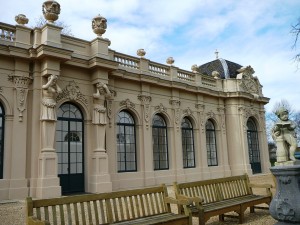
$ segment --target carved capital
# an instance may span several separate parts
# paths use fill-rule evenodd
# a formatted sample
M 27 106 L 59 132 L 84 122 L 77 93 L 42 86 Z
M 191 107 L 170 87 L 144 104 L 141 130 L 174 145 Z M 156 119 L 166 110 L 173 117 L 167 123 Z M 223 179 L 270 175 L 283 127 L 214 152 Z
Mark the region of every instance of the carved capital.
M 9 75 L 9 77 L 8 79 L 14 83 L 14 87 L 16 90 L 16 96 L 17 108 L 19 112 L 19 121 L 22 122 L 23 120 L 23 112 L 26 108 L 27 97 L 29 84 L 32 82 L 32 79 L 28 77 Z
M 150 103 L 152 99 L 152 97 L 147 95 L 138 95 L 138 99 L 140 100 L 143 105 L 147 104 L 151 104 Z

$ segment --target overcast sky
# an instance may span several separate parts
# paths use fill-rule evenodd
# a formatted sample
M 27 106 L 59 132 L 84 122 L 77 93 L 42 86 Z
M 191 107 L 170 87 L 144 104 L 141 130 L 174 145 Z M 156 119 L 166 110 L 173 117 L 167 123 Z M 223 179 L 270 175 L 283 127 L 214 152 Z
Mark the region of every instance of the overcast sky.
M 166 58 L 172 56 L 175 60 L 174 65 L 185 70 L 190 70 L 192 64 L 200 65 L 215 59 L 215 50 L 218 50 L 220 58 L 235 62 L 244 66 L 251 65 L 263 86 L 263 92 L 265 96 L 271 98 L 270 103 L 266 105 L 266 110 L 271 111 L 275 102 L 285 99 L 291 103 L 295 109 L 300 110 L 300 69 L 297 71 L 297 65 L 294 61 L 294 57 L 297 51 L 291 48 L 295 38 L 291 33 L 291 26 L 296 23 L 300 15 L 300 0 L 173 0 L 59 0 L 61 7 L 61 12 L 59 20 L 70 26 L 75 37 L 91 41 L 96 37 L 91 28 L 91 19 L 99 14 L 105 17 L 108 21 L 108 28 L 103 37 L 110 39 L 112 43 L 110 48 L 121 53 L 136 56 L 136 50 L 143 47 L 147 52 L 145 57 L 153 61 L 165 64 Z M 25 14 L 30 21 L 27 26 L 33 27 L 37 18 L 42 15 L 42 0 L 0 0 L 0 21 L 9 24 L 15 24 L 14 17 L 20 13 Z

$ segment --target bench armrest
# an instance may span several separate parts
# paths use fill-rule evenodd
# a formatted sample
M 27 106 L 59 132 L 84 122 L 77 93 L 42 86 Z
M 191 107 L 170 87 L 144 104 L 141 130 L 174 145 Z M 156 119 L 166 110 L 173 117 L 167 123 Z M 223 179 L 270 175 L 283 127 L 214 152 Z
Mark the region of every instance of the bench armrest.
M 187 199 L 176 199 L 172 197 L 165 197 L 164 201 L 166 202 L 164 203 L 175 204 L 184 205 L 188 205 L 192 204 L 192 201 Z
M 48 221 L 42 221 L 38 219 L 35 217 L 30 216 L 30 217 L 27 218 L 27 225 L 50 225 L 50 222 Z
M 275 187 L 274 186 L 270 184 L 257 184 L 249 183 L 249 187 L 252 188 L 265 188 L 266 190 L 267 196 L 272 196 L 271 188 Z
M 204 201 L 203 198 L 199 197 L 191 197 L 183 195 L 179 195 L 178 194 L 177 199 L 184 199 L 197 203 L 202 203 Z
M 251 183 L 250 182 L 249 187 L 256 188 L 273 188 L 273 185 L 269 184 L 255 184 Z

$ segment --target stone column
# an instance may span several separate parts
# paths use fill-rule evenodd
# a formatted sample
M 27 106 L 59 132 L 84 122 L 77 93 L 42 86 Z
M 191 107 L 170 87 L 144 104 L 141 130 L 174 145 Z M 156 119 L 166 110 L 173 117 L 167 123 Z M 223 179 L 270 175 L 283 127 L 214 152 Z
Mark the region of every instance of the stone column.
M 42 98 L 41 123 L 41 145 L 42 149 L 39 155 L 38 164 L 38 174 L 36 196 L 39 198 L 43 198 L 56 197 L 61 195 L 61 188 L 59 182 L 57 167 L 57 154 L 54 148 L 54 144 L 56 128 L 56 101 L 55 99 L 57 94 L 61 92 L 61 90 L 57 84 L 58 76 L 56 75 L 50 75 L 46 84 L 42 86 L 43 92 Z
M 111 97 L 111 93 L 107 86 L 103 82 L 98 82 L 96 85 L 97 91 L 94 95 L 94 105 L 92 122 L 95 133 L 94 139 L 95 141 L 95 147 L 92 154 L 92 173 L 90 176 L 90 191 L 94 193 L 99 192 L 107 192 L 112 191 L 112 184 L 110 176 L 108 170 L 108 156 L 105 147 L 105 138 L 107 119 L 107 110 L 104 104 L 105 100 L 105 96 Z

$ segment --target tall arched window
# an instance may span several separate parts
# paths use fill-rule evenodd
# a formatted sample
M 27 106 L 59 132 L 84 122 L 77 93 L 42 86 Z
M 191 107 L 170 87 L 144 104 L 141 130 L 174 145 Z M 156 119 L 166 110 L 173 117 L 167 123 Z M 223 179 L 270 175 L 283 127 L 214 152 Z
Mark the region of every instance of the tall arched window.
M 154 170 L 164 170 L 169 169 L 168 151 L 167 132 L 167 128 L 166 123 L 162 116 L 161 116 L 157 114 L 153 116 L 152 126 L 153 152 L 154 166 Z
M 4 159 L 4 124 L 5 114 L 4 109 L 1 103 L 0 104 L 0 179 L 3 179 L 3 168 L 4 166 L 3 167 Z
M 208 166 L 216 166 L 218 165 L 217 154 L 216 137 L 215 131 L 215 127 L 212 121 L 210 120 L 209 119 L 206 123 L 206 140 L 207 154 Z
M 187 118 L 183 118 L 181 125 L 182 136 L 182 140 L 183 160 L 183 167 L 186 168 L 191 168 L 195 167 L 195 156 L 194 147 L 193 132 L 193 128 L 191 123 L 189 119 Z
M 136 150 L 136 145 L 135 126 L 135 122 L 132 116 L 126 111 L 122 111 L 118 113 L 117 130 L 117 160 L 118 172 L 128 172 L 137 171 Z
M 84 121 L 82 113 L 79 108 L 75 105 L 71 103 L 63 103 L 58 110 L 57 114 L 56 137 L 56 150 L 58 157 L 58 175 L 60 179 L 60 184 L 62 187 L 62 192 L 65 193 L 84 192 L 85 188 L 84 181 L 84 146 L 83 142 L 84 138 L 84 130 L 83 121 Z
M 248 142 L 249 160 L 251 165 L 252 171 L 254 174 L 257 173 L 261 173 L 261 165 L 260 154 L 259 145 L 257 128 L 253 119 L 251 118 L 249 118 L 247 122 L 247 138 Z

